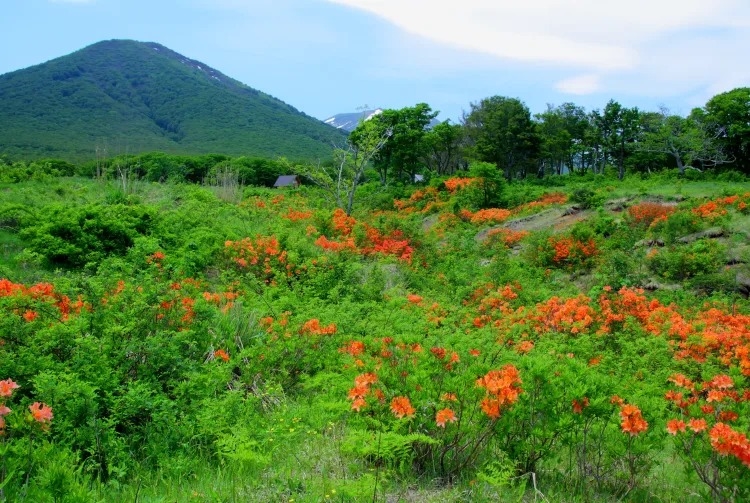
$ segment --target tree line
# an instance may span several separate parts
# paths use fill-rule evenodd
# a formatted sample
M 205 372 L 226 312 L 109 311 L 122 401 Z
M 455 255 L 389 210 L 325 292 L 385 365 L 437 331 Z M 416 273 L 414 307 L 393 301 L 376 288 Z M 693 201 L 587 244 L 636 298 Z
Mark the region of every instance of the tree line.
M 396 110 L 389 109 L 359 124 L 349 137 L 347 146 L 339 151 L 340 158 L 369 159 L 381 182 L 413 180 L 417 174 L 450 175 L 467 168 L 471 161 L 493 163 L 508 180 L 572 173 L 603 173 L 607 169 L 614 169 L 620 179 L 628 172 L 651 172 L 663 169 L 677 169 L 682 176 L 688 169 L 703 170 L 716 168 L 750 173 L 750 88 L 739 88 L 713 96 L 702 108 L 695 108 L 687 117 L 674 114 L 664 107 L 655 112 L 626 107 L 612 99 L 603 108 L 589 111 L 573 103 L 549 105 L 544 112 L 532 115 L 525 103 L 514 97 L 492 96 L 471 104 L 459 123 L 444 122 L 429 128 L 429 124 L 439 114 L 424 103 Z

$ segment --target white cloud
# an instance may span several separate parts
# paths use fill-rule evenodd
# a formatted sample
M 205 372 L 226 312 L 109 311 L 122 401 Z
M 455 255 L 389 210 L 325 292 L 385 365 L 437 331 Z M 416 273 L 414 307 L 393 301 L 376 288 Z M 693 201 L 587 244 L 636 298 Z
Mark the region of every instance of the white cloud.
M 601 84 L 601 77 L 594 74 L 585 74 L 565 79 L 560 81 L 555 84 L 555 88 L 561 92 L 576 95 L 582 95 L 591 94 L 600 90 Z
M 431 0 L 326 0 L 333 3 L 363 10 L 376 15 L 411 33 L 458 48 L 486 53 L 497 57 L 530 62 L 551 63 L 607 71 L 634 68 L 640 61 L 639 44 L 677 30 L 705 27 L 749 25 L 750 8 L 740 0 L 633 0 L 627 2 L 600 0 L 581 0 L 565 2 L 558 0 L 527 0 L 523 2 L 502 0 L 464 0 L 460 2 L 437 2 Z

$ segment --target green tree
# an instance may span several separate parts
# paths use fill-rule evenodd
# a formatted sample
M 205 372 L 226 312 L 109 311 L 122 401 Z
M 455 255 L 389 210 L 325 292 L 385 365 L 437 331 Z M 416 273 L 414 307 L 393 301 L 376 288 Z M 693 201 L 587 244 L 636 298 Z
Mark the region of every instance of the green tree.
M 420 103 L 412 107 L 405 107 L 401 109 L 388 109 L 366 121 L 360 124 L 350 135 L 351 142 L 355 144 L 359 143 L 364 135 L 364 141 L 370 141 L 365 138 L 371 134 L 367 129 L 374 126 L 381 136 L 387 131 L 390 132 L 389 138 L 373 158 L 373 163 L 380 176 L 381 183 L 385 185 L 389 178 L 389 174 L 398 179 L 408 177 L 411 181 L 421 165 L 426 148 L 424 138 L 430 123 L 437 115 L 426 103 Z M 373 126 L 367 125 L 365 124 L 372 122 Z
M 693 115 L 704 122 L 711 132 L 716 136 L 721 147 L 729 160 L 733 162 L 736 168 L 746 173 L 750 172 L 750 87 L 743 87 L 719 94 L 711 98 L 706 104 L 703 111 L 699 110 L 694 111 Z
M 556 108 L 549 104 L 546 111 L 535 116 L 541 141 L 540 164 L 540 175 L 550 172 L 560 174 L 566 169 L 570 171 L 583 170 L 585 165 L 583 156 L 586 136 L 589 125 L 588 118 L 584 109 L 572 103 L 565 103 Z
M 464 116 L 464 124 L 468 137 L 471 141 L 473 156 L 478 160 L 493 163 L 504 172 L 505 177 L 509 180 L 517 176 L 524 177 L 527 171 L 536 161 L 540 146 L 540 140 L 528 109 L 524 103 L 517 99 L 499 96 L 493 96 L 471 104 L 471 111 Z
M 428 169 L 440 175 L 449 175 L 460 169 L 463 164 L 463 150 L 465 137 L 463 127 L 458 124 L 452 124 L 448 121 L 438 124 L 424 134 L 424 140 L 425 149 L 423 155 L 423 162 Z
M 697 120 L 692 116 L 686 118 L 670 114 L 667 109 L 662 108 L 661 112 L 654 114 L 644 114 L 646 125 L 646 132 L 638 149 L 648 152 L 661 153 L 670 156 L 676 164 L 680 175 L 695 162 L 699 162 L 703 165 L 713 166 L 723 163 L 726 159 L 717 142 L 717 138 L 713 135 Z

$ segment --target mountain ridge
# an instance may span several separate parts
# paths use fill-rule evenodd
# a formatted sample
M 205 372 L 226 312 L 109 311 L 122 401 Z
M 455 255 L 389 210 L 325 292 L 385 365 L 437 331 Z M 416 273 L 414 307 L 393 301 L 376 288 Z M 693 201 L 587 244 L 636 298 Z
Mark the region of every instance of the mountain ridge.
M 320 121 L 301 112 L 291 105 L 229 77 L 208 65 L 178 53 L 158 43 L 127 40 L 108 40 L 95 43 L 72 53 L 34 66 L 0 75 L 0 125 L 0 153 L 28 158 L 53 157 L 69 160 L 92 159 L 97 151 L 110 149 L 110 153 L 136 153 L 155 150 L 178 154 L 220 153 L 224 154 L 273 157 L 283 155 L 296 158 L 320 158 L 330 154 L 332 144 L 342 141 L 343 135 Z

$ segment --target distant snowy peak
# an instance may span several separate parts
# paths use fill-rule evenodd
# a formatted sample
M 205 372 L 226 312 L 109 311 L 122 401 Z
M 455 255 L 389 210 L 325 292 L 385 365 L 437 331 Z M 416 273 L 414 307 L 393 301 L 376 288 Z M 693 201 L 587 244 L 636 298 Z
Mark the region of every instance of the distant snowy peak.
M 350 113 L 343 113 L 337 114 L 323 121 L 325 123 L 335 128 L 349 132 L 353 131 L 361 121 L 366 121 L 379 114 L 383 113 L 383 109 L 379 108 L 370 110 L 366 110 Z M 434 117 L 426 129 L 431 129 L 442 122 Z
M 368 120 L 377 115 L 382 113 L 383 109 L 377 108 L 378 109 L 360 111 L 351 113 L 343 113 L 337 114 L 323 121 L 333 127 L 350 132 L 354 130 L 359 123 L 359 122 Z

